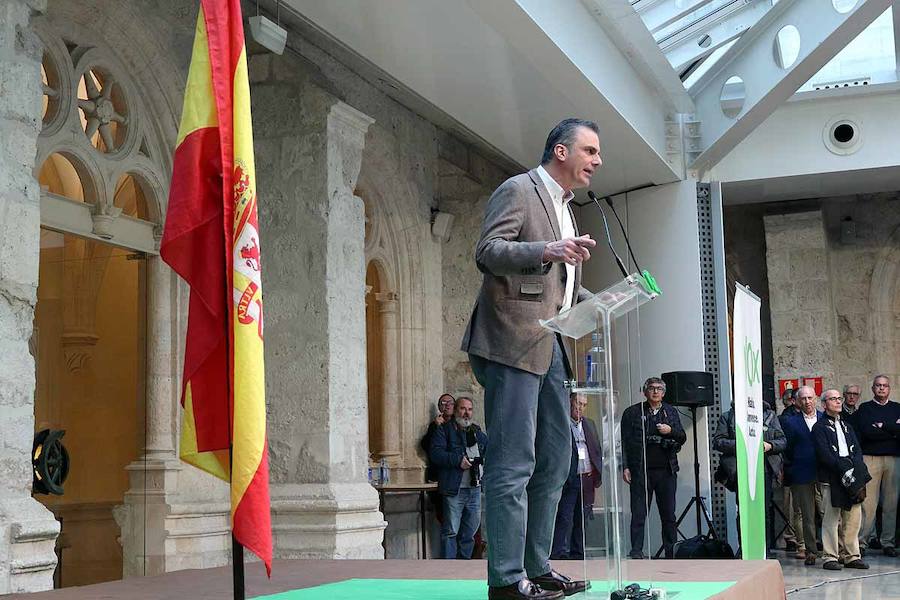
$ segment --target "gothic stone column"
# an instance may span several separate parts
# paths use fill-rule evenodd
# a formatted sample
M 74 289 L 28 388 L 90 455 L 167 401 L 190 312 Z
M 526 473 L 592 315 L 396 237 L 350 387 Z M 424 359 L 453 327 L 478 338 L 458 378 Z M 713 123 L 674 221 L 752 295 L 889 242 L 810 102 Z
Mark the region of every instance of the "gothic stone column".
M 364 295 L 365 282 L 363 201 L 353 193 L 360 166 L 366 131 L 372 119 L 306 82 L 298 86 L 279 81 L 277 85 L 261 83 L 254 88 L 256 141 L 266 302 L 266 363 L 273 533 L 277 558 L 382 558 L 381 544 L 385 523 L 378 509 L 377 493 L 367 482 L 368 437 Z M 277 127 L 268 124 L 267 112 L 277 115 Z
M 180 391 L 175 373 L 179 361 L 175 359 L 176 350 L 174 329 L 178 321 L 173 290 L 175 275 L 157 255 L 148 259 L 148 323 L 146 444 L 142 456 L 127 467 L 130 485 L 124 497 L 124 504 L 114 510 L 115 519 L 122 530 L 123 577 L 160 574 L 175 569 L 171 559 L 176 551 L 175 545 L 167 542 L 178 530 L 166 520 L 174 511 L 179 473 L 182 468 L 176 452 L 176 419 L 180 416 L 178 411 Z M 181 537 L 180 554 L 199 553 Z
M 60 527 L 51 512 L 31 496 L 32 473 L 30 460 L 34 430 L 35 365 L 27 344 L 31 336 L 38 280 L 39 242 L 39 186 L 33 175 L 37 139 L 41 128 L 41 45 L 30 24 L 33 15 L 46 9 L 44 0 L 8 0 L 0 4 L 0 137 L 4 142 L 0 147 L 0 356 L 0 461 L 0 593 L 37 591 L 51 588 L 56 561 L 54 546 Z
M 398 300 L 395 292 L 383 292 L 376 294 L 377 309 L 380 313 L 383 332 L 382 343 L 384 401 L 381 414 L 381 429 L 383 437 L 380 456 L 386 458 L 390 463 L 391 467 L 395 467 L 400 455 L 400 436 L 398 415 L 402 414 L 399 390 L 398 363 Z

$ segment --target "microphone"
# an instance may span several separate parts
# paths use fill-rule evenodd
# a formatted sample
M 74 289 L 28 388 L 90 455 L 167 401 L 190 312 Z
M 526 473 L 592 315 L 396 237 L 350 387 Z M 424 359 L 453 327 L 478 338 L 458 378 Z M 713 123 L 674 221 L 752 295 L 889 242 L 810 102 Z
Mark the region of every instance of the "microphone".
M 617 253 L 613 246 L 608 226 L 608 222 L 605 213 L 594 192 L 589 190 L 587 193 L 589 198 L 594 201 L 600 210 L 604 225 L 608 245 L 614 256 L 617 264 L 625 279 L 629 276 L 623 262 Z
M 639 273 L 643 272 L 635 257 L 631 247 L 630 242 L 623 224 L 616 211 L 614 205 L 610 196 L 606 196 L 604 199 L 610 208 L 611 208 L 623 234 L 629 253 Z

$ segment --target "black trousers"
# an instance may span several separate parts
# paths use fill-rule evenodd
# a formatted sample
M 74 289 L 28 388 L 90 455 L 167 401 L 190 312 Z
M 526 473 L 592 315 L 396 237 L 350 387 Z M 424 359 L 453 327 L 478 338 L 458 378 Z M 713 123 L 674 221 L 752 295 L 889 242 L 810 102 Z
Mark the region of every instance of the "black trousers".
M 581 478 L 577 475 L 569 479 L 564 486 L 558 506 L 551 552 L 551 559 L 584 560 L 584 541 L 583 537 L 584 525 L 584 513 L 582 503 Z
M 674 545 L 677 538 L 675 507 L 675 500 L 677 485 L 677 474 L 673 473 L 668 468 L 648 469 L 646 475 L 646 487 L 644 474 L 640 472 L 632 472 L 632 478 L 630 486 L 631 522 L 631 554 L 643 553 L 645 526 L 649 506 L 655 495 L 662 528 L 662 540 L 666 558 L 672 558 Z

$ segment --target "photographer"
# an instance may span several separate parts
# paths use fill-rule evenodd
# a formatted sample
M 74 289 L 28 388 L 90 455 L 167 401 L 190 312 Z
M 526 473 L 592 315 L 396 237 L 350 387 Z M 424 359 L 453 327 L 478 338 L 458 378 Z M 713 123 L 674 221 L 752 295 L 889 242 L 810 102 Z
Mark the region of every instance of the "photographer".
M 642 390 L 647 401 L 630 406 L 623 412 L 621 430 L 624 463 L 623 480 L 630 485 L 631 509 L 631 550 L 629 557 L 635 559 L 645 558 L 643 551 L 645 523 L 650 504 L 655 494 L 662 527 L 662 538 L 666 558 L 672 558 L 676 536 L 675 497 L 677 486 L 678 461 L 677 456 L 686 438 L 677 410 L 663 401 L 666 389 L 665 383 L 659 378 L 651 377 L 646 380 Z
M 441 531 L 443 554 L 444 559 L 471 559 L 474 547 L 474 536 L 480 524 L 481 514 L 481 480 L 487 437 L 476 424 L 472 423 L 473 401 L 467 397 L 460 397 L 455 404 L 454 418 L 438 427 L 433 435 L 429 455 L 438 475 L 438 489 L 443 498 L 443 508 L 444 518 Z

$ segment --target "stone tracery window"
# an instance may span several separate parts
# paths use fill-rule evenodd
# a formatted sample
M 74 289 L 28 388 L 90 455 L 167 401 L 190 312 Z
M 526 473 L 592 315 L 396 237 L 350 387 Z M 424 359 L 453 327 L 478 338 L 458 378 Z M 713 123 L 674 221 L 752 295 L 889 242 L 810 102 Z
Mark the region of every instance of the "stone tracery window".
M 125 69 L 114 56 L 100 48 L 71 42 L 39 30 L 45 45 L 41 71 L 43 90 L 42 113 L 42 130 L 38 143 L 38 179 L 42 188 L 41 211 L 43 225 L 62 231 L 96 239 L 109 240 L 118 245 L 155 254 L 161 233 L 162 201 L 167 195 L 167 178 L 163 169 L 152 160 L 148 148 L 153 147 L 152 132 L 143 128 L 141 97 Z M 82 212 L 65 201 L 83 202 Z
M 124 140 L 127 124 L 127 116 L 128 109 L 120 86 L 116 85 L 116 78 L 110 73 L 93 67 L 87 69 L 80 78 L 77 99 L 77 103 L 84 132 L 93 147 L 104 153 L 114 152 L 120 148 Z

